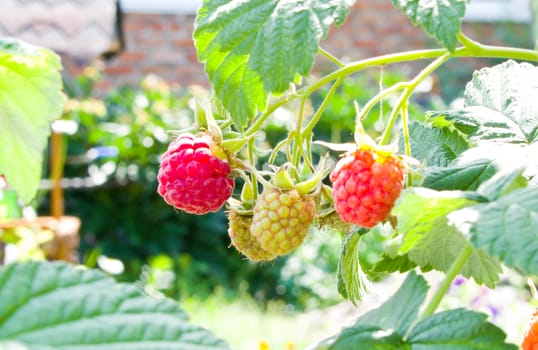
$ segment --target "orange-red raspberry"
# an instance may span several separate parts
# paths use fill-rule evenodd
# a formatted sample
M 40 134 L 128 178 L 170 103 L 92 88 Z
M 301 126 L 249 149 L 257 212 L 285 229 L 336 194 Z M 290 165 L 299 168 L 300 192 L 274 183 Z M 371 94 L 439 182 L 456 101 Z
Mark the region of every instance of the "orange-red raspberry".
M 333 188 L 333 198 L 336 211 L 344 222 L 353 224 L 367 228 L 371 228 L 386 219 L 401 191 L 403 184 L 403 173 L 401 161 L 393 156 L 379 156 L 373 151 L 365 149 L 359 149 L 354 152 L 343 157 L 337 164 L 330 176 Z
M 227 161 L 221 159 L 214 155 L 210 148 L 211 140 L 209 136 L 196 137 L 190 134 L 183 134 L 170 144 L 167 151 L 161 156 L 161 163 L 158 175 L 158 192 L 168 204 L 186 212 L 200 215 L 219 210 L 231 195 L 234 188 L 234 180 L 230 178 L 231 168 Z
M 526 332 L 523 341 L 521 345 L 522 350 L 538 350 L 538 311 L 536 311 L 532 317 L 529 329 Z

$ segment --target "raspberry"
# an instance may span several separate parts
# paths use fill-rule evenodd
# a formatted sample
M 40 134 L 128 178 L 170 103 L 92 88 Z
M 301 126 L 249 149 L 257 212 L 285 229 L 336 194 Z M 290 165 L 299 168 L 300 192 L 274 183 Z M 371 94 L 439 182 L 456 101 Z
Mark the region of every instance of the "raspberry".
M 524 350 L 534 350 L 538 349 L 538 311 L 536 311 L 533 316 L 531 320 L 531 323 L 529 328 L 526 332 L 523 341 L 521 345 L 521 349 Z
M 232 243 L 238 251 L 252 261 L 268 261 L 273 260 L 276 256 L 262 249 L 258 241 L 251 235 L 250 230 L 252 220 L 252 216 L 238 214 L 232 211 L 228 212 L 229 224 L 228 233 Z
M 330 177 L 333 187 L 333 196 L 335 209 L 343 221 L 367 228 L 371 228 L 386 219 L 401 191 L 403 183 L 403 172 L 401 162 L 393 156 L 381 156 L 373 151 L 366 149 L 359 149 L 339 160 Z
M 265 189 L 257 200 L 253 210 L 253 219 L 251 227 L 251 233 L 258 241 L 263 249 L 275 255 L 284 255 L 296 248 L 303 242 L 314 219 L 315 211 L 315 202 L 313 198 L 301 195 L 295 189 L 284 191 L 271 187 Z
M 231 169 L 227 161 L 221 159 L 214 155 L 210 148 L 212 140 L 209 136 L 196 137 L 190 134 L 183 134 L 170 144 L 167 151 L 161 156 L 161 163 L 158 175 L 158 192 L 168 204 L 186 212 L 200 215 L 219 210 L 227 199 L 231 196 L 234 186 L 234 181 L 230 177 Z

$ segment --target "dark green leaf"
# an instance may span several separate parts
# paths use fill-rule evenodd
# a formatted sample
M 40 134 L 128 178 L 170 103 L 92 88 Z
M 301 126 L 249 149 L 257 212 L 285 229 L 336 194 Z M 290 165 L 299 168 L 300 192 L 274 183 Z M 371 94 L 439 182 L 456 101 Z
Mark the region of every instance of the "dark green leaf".
M 474 206 L 457 212 L 453 214 L 453 220 L 459 224 L 466 226 L 470 225 L 470 230 L 472 235 L 471 242 L 477 247 L 484 250 L 490 254 L 498 257 L 508 266 L 516 268 L 528 274 L 538 274 L 538 187 L 527 188 L 515 190 L 493 202 Z
M 397 256 L 384 255 L 381 260 L 375 263 L 370 271 L 368 271 L 369 274 L 384 273 L 392 273 L 397 271 L 403 273 L 415 268 L 417 264 L 410 260 L 407 255 L 395 255 Z
M 448 214 L 456 210 L 470 206 L 477 203 L 470 199 L 468 193 L 456 191 L 448 191 L 438 192 L 421 188 L 415 188 L 403 194 L 393 210 L 393 214 L 398 217 L 398 231 L 403 234 L 403 239 L 398 251 L 400 255 L 406 254 L 411 261 L 425 268 L 431 267 L 446 272 L 451 266 L 453 262 L 467 243 L 467 241 L 458 227 L 449 222 Z M 478 283 L 493 287 L 498 280 L 501 269 L 500 263 L 494 258 L 477 249 L 473 249 L 471 256 L 462 269 L 461 274 L 467 277 L 472 277 Z
M 477 142 L 494 140 L 500 142 L 520 142 L 533 143 L 538 139 L 538 67 L 528 63 L 518 63 L 514 61 L 508 61 L 494 67 L 482 69 L 474 73 L 472 81 L 467 84 L 465 92 L 465 107 L 479 106 L 483 108 L 468 116 L 478 126 L 471 136 Z
M 63 263 L 33 262 L 11 264 L 0 271 L 0 338 L 21 342 L 30 350 L 46 349 L 65 350 L 89 349 L 108 350 L 132 349 L 137 350 L 169 349 L 188 350 L 211 350 L 230 349 L 227 345 L 206 330 L 189 323 L 186 316 L 173 301 L 164 299 L 155 299 L 146 295 L 137 287 L 133 285 L 115 283 L 113 279 L 98 271 L 78 269 Z
M 342 244 L 341 252 L 337 275 L 338 277 L 338 283 L 337 288 L 340 294 L 346 299 L 355 304 L 363 298 L 363 295 L 367 293 L 367 280 L 360 266 L 359 253 L 359 246 L 361 237 L 369 231 L 361 228 L 347 236 Z
M 502 192 L 505 188 L 502 186 L 509 186 L 516 177 L 521 174 L 527 162 L 527 153 L 525 148 L 518 145 L 504 144 L 485 144 L 481 146 L 472 148 L 464 152 L 448 167 L 431 167 L 426 169 L 423 186 L 438 190 L 466 190 L 470 191 L 477 190 L 482 183 L 494 178 L 496 185 L 486 191 L 485 195 L 494 195 Z
M 393 0 L 394 6 L 401 9 L 410 19 L 414 25 L 418 25 L 427 33 L 434 38 L 441 44 L 451 51 L 455 49 L 457 42 L 457 35 L 460 31 L 461 21 L 465 13 L 465 9 L 467 1 L 462 0 Z
M 319 41 L 325 36 L 331 23 L 342 24 L 347 15 L 348 11 L 354 0 L 263 0 L 239 1 L 207 0 L 198 13 L 194 34 L 199 60 L 205 63 L 206 71 L 219 97 L 238 127 L 243 127 L 257 112 L 265 109 L 268 93 L 281 93 L 287 90 L 298 75 L 306 76 L 312 68 L 319 45 Z
M 27 203 L 35 196 L 38 188 L 42 170 L 43 155 L 50 132 L 50 123 L 61 115 L 63 109 L 64 99 L 61 93 L 62 83 L 60 71 L 61 66 L 59 57 L 51 51 L 20 42 L 13 39 L 0 39 L 0 150 L 0 174 L 4 174 L 10 186 L 17 191 L 18 195 Z
M 387 350 L 406 349 L 410 349 L 409 345 L 404 342 L 403 337 L 418 314 L 419 308 L 424 301 L 429 288 L 425 279 L 412 271 L 408 275 L 404 282 L 397 292 L 378 308 L 370 311 L 362 316 L 350 327 L 345 328 L 342 332 L 317 344 L 315 350 L 357 350 L 362 349 L 366 350 L 375 349 Z
M 417 316 L 420 307 L 424 301 L 429 287 L 424 278 L 411 271 L 406 278 L 404 282 L 397 292 L 392 296 L 382 305 L 378 308 L 371 311 L 360 317 L 350 329 L 351 333 L 354 327 L 366 326 L 378 326 L 384 329 L 392 329 L 403 336 Z
M 401 335 L 394 332 L 394 330 L 386 330 L 376 326 L 362 325 L 344 329 L 339 335 L 335 342 L 329 347 L 326 349 L 333 350 L 370 350 L 374 349 L 379 350 L 402 350 L 411 349 L 409 345 L 404 342 Z
M 408 342 L 412 344 L 411 349 L 417 350 L 518 350 L 515 345 L 505 343 L 505 333 L 493 324 L 486 322 L 487 315 L 463 309 L 455 309 L 438 313 L 428 317 L 422 320 L 413 327 L 411 332 L 408 337 Z
M 412 121 L 409 126 L 411 149 L 412 156 L 420 161 L 423 165 L 430 166 L 446 166 L 455 159 L 459 154 L 468 149 L 468 145 L 464 138 L 456 131 L 451 131 L 447 128 L 432 128 L 417 121 Z M 403 137 L 400 147 L 403 150 Z

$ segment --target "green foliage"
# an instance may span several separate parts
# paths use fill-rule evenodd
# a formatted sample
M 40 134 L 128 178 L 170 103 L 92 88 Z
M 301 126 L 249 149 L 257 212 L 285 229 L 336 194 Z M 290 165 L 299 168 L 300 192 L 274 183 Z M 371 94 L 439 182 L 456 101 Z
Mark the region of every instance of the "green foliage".
M 468 134 L 474 142 L 478 143 L 482 141 L 515 142 L 533 143 L 538 137 L 538 102 L 531 92 L 538 90 L 538 67 L 527 63 L 517 63 L 511 60 L 493 67 L 482 69 L 474 74 L 471 82 L 467 84 L 465 92 L 465 107 L 477 106 L 484 107 L 490 110 L 480 112 L 485 120 L 477 116 L 470 116 L 477 119 L 474 124 L 477 129 Z M 498 132 L 498 128 L 507 130 Z M 492 110 L 501 114 L 493 113 Z M 511 136 L 506 137 L 505 133 Z
M 255 116 L 256 112 L 265 110 L 268 93 L 282 93 L 288 89 L 290 83 L 309 73 L 312 68 L 320 40 L 326 36 L 330 23 L 342 24 L 354 0 L 309 1 L 275 0 L 267 1 L 231 2 L 222 7 L 224 3 L 220 0 L 211 0 L 205 2 L 198 14 L 194 34 L 199 60 L 206 63 L 205 68 L 217 94 L 232 117 L 237 127 L 242 128 Z
M 109 277 L 99 271 L 78 269 L 63 263 L 13 263 L 0 270 L 0 298 L 4 301 L 0 305 L 0 339 L 19 342 L 29 349 L 122 349 L 204 349 L 211 350 L 230 349 L 225 343 L 204 329 L 189 323 L 186 315 L 173 301 L 148 297 L 134 285 L 116 283 Z
M 447 272 L 456 258 L 467 243 L 466 239 L 456 226 L 450 223 L 448 216 L 452 211 L 471 206 L 476 203 L 473 199 L 474 195 L 469 193 L 453 191 L 438 192 L 426 189 L 415 188 L 403 194 L 393 211 L 398 219 L 398 231 L 404 234 L 393 258 L 398 255 L 407 255 L 409 260 L 426 269 L 430 267 L 442 271 Z M 498 280 L 501 269 L 499 261 L 474 248 L 472 254 L 460 272 L 467 277 L 473 277 L 477 283 L 493 288 Z
M 424 319 L 417 323 L 412 329 L 407 338 L 412 350 L 454 350 L 463 349 L 474 350 L 485 349 L 514 350 L 518 348 L 515 345 L 503 343 L 506 336 L 502 330 L 490 323 L 486 322 L 487 315 L 463 309 L 454 309 L 435 314 Z
M 368 230 L 363 229 L 358 229 L 358 230 L 348 235 L 344 240 L 342 244 L 340 259 L 338 266 L 338 270 L 337 274 L 338 278 L 338 283 L 337 287 L 340 294 L 346 299 L 350 301 L 355 305 L 362 300 L 363 296 L 367 293 L 366 279 L 361 269 L 361 264 L 359 258 L 359 246 L 361 238 Z
M 532 187 L 517 190 L 490 203 L 480 204 L 452 214 L 457 224 L 468 226 L 472 234 L 471 241 L 475 246 L 494 256 L 498 257 L 508 266 L 516 268 L 527 274 L 538 274 L 538 259 L 536 253 L 538 246 L 537 240 L 538 234 L 538 188 Z
M 492 183 L 497 186 L 497 190 L 501 191 L 507 186 L 521 173 L 525 166 L 526 160 L 526 155 L 523 148 L 517 145 L 490 144 L 471 148 L 458 156 L 452 163 L 445 167 L 430 167 L 425 170 L 425 177 L 422 186 L 438 190 L 460 190 L 473 191 L 488 183 Z M 494 189 L 488 189 L 485 194 L 496 195 Z
M 451 0 L 447 1 L 437 0 L 433 1 L 425 0 L 393 0 L 394 6 L 401 9 L 410 19 L 413 24 L 418 25 L 427 33 L 434 38 L 445 47 L 451 51 L 455 50 L 457 42 L 457 35 L 460 29 L 462 19 L 465 13 L 466 4 L 467 0 Z
M 461 134 L 448 128 L 433 128 L 417 121 L 412 121 L 409 126 L 411 145 L 411 153 L 415 159 L 419 160 L 423 166 L 431 167 L 436 166 L 445 167 L 457 158 L 457 156 L 470 147 L 468 143 Z M 399 149 L 404 149 L 403 140 L 401 140 Z
M 501 329 L 486 321 L 487 316 L 480 313 L 459 309 L 451 310 L 424 317 L 419 317 L 418 312 L 426 297 L 429 287 L 423 277 L 411 272 L 397 292 L 382 305 L 360 317 L 352 326 L 344 329 L 341 333 L 322 342 L 315 347 L 316 350 L 373 349 L 405 349 L 412 350 L 447 349 L 451 350 L 464 349 L 517 349 L 515 345 L 504 343 L 505 335 Z
M 61 92 L 62 84 L 60 72 L 61 66 L 59 57 L 51 51 L 12 39 L 0 39 L 0 122 L 1 126 L 0 131 L 0 174 L 4 174 L 10 186 L 15 189 L 24 202 L 28 203 L 36 195 L 42 171 L 43 152 L 47 144 L 47 139 L 50 133 L 50 122 L 58 118 L 61 114 L 64 102 Z

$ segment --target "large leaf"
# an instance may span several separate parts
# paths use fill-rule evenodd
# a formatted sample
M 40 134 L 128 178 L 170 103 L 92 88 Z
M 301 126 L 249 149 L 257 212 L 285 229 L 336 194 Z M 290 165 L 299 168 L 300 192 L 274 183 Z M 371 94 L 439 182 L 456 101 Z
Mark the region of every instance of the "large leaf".
M 423 186 L 438 190 L 477 190 L 484 183 L 490 180 L 490 182 L 483 194 L 489 198 L 490 196 L 494 197 L 505 190 L 523 171 L 528 161 L 528 153 L 525 147 L 509 144 L 484 144 L 480 146 L 472 148 L 460 154 L 456 160 L 447 167 L 431 167 L 426 169 Z
M 367 284 L 368 282 L 361 268 L 359 257 L 359 248 L 361 237 L 369 231 L 360 227 L 358 230 L 348 235 L 343 241 L 341 251 L 337 275 L 338 279 L 337 288 L 340 294 L 346 299 L 355 304 L 360 301 L 367 292 Z
M 186 316 L 172 300 L 156 299 L 147 296 L 135 285 L 115 283 L 113 279 L 98 271 L 78 269 L 63 263 L 32 262 L 12 264 L 0 269 L 0 339 L 20 342 L 30 350 L 48 349 L 63 350 L 91 349 L 108 350 L 134 349 L 143 350 L 164 349 L 193 350 L 211 350 L 230 349 L 227 345 L 204 329 L 189 323 Z
M 286 91 L 298 75 L 307 75 L 312 68 L 321 38 L 325 37 L 331 23 L 341 24 L 346 18 L 349 8 L 356 0 L 207 0 L 198 13 L 194 34 L 199 60 L 205 63 L 205 68 L 216 92 L 238 127 L 242 127 L 260 110 L 265 110 L 268 93 L 280 93 Z
M 508 266 L 516 268 L 528 274 L 538 274 L 538 188 L 532 186 L 531 188 L 519 189 L 508 194 L 491 203 L 477 205 L 460 211 L 453 214 L 453 221 L 461 225 L 470 226 L 470 231 L 472 235 L 471 242 L 477 247 L 484 250 L 490 254 L 498 257 Z
M 424 301 L 429 288 L 427 283 L 423 277 L 418 275 L 414 272 L 410 272 L 402 285 L 396 293 L 392 296 L 380 307 L 369 312 L 358 318 L 356 322 L 350 327 L 343 329 L 341 333 L 325 340 L 316 346 L 315 349 L 328 349 L 332 350 L 355 349 L 360 350 L 379 349 L 383 350 L 410 349 L 408 344 L 404 344 L 403 338 L 412 323 L 417 317 L 420 306 Z
M 359 318 L 352 326 L 345 328 L 338 334 L 319 343 L 308 349 L 325 350 L 368 350 L 372 349 L 387 350 L 490 350 L 517 350 L 514 345 L 505 343 L 505 335 L 501 329 L 486 321 L 487 315 L 462 309 L 456 309 L 438 313 L 418 320 L 418 312 L 425 299 L 429 288 L 424 278 L 411 271 L 399 290 L 380 307 L 367 313 Z
M 469 136 L 472 141 L 477 144 L 494 142 L 499 143 L 522 143 L 529 144 L 535 142 L 538 137 L 538 67 L 525 63 L 517 63 L 513 61 L 508 61 L 494 67 L 483 69 L 474 73 L 473 78 L 466 86 L 465 95 L 465 104 L 463 109 L 443 112 L 435 112 L 428 115 L 435 123 L 441 119 L 452 124 L 459 130 Z
M 418 25 L 427 33 L 434 38 L 441 44 L 451 51 L 455 49 L 457 42 L 457 34 L 459 33 L 463 16 L 464 17 L 467 0 L 393 0 L 394 6 L 401 9 L 410 19 L 414 25 Z
M 452 131 L 447 128 L 433 128 L 416 121 L 412 121 L 409 126 L 411 149 L 412 156 L 420 161 L 423 165 L 430 166 L 446 166 L 455 159 L 459 154 L 468 149 L 468 145 L 465 139 L 456 131 Z M 403 137 L 399 148 L 403 150 Z
M 458 228 L 449 222 L 448 214 L 456 210 L 470 206 L 477 203 L 470 199 L 468 193 L 453 191 L 438 192 L 422 188 L 415 188 L 404 193 L 393 210 L 394 215 L 398 216 L 398 231 L 403 233 L 403 239 L 398 251 L 399 255 L 407 255 L 411 261 L 425 268 L 429 267 L 446 272 L 468 242 Z M 473 249 L 472 254 L 462 269 L 461 274 L 467 277 L 472 277 L 479 283 L 493 288 L 498 280 L 501 268 L 498 260 L 477 249 Z
M 487 315 L 463 309 L 455 309 L 438 313 L 428 317 L 422 320 L 414 326 L 408 337 L 408 342 L 412 344 L 411 350 L 481 350 L 485 349 L 492 350 L 517 350 L 516 346 L 512 344 L 508 344 L 504 342 L 506 335 L 501 329 L 490 323 L 486 322 Z
M 59 57 L 50 51 L 11 39 L 0 39 L 0 150 L 0 174 L 4 174 L 10 186 L 15 189 L 21 198 L 27 203 L 34 197 L 39 185 L 42 168 L 43 155 L 50 132 L 50 122 L 62 114 L 64 99 L 61 93 L 62 83 L 60 72 L 61 66 Z
M 361 317 L 354 323 L 353 327 L 364 325 L 375 325 L 385 329 L 392 329 L 401 335 L 405 335 L 411 325 L 417 316 L 420 308 L 426 297 L 429 287 L 424 278 L 411 271 L 406 278 L 404 282 L 397 292 L 392 296 L 382 305 L 378 308 L 370 311 Z

